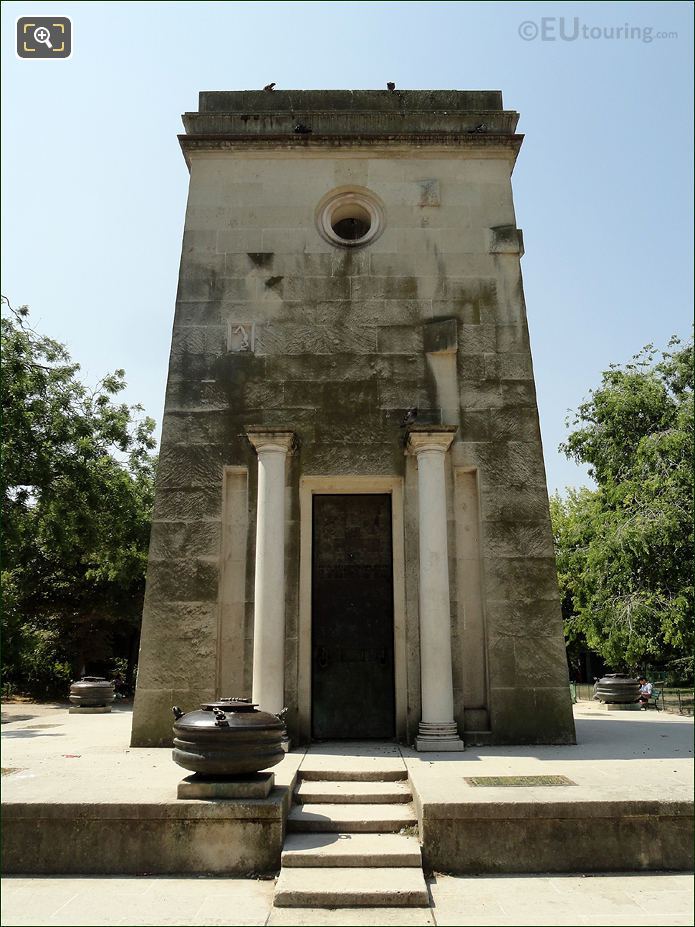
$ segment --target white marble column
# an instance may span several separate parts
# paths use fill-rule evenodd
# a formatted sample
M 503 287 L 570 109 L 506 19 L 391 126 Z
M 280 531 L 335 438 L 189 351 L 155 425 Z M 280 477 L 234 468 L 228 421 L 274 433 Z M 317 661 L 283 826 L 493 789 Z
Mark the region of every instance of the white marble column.
M 408 435 L 408 452 L 416 456 L 418 471 L 419 564 L 419 597 L 422 715 L 415 748 L 420 751 L 453 751 L 464 750 L 454 719 L 451 644 L 451 634 L 445 478 L 445 455 L 453 440 L 456 428 L 444 428 L 427 430 L 412 429 Z
M 294 444 L 294 433 L 285 431 L 263 431 L 249 430 L 247 434 L 258 455 L 258 490 L 256 544 L 253 668 L 252 699 L 263 710 L 278 714 L 284 707 L 285 583 L 285 480 L 286 458 Z

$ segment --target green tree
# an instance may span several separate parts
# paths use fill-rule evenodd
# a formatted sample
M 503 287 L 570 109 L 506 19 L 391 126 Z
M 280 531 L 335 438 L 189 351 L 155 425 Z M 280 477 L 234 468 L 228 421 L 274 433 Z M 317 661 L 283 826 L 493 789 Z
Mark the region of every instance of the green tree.
M 635 669 L 647 665 L 668 665 L 683 676 L 692 674 L 693 630 L 693 531 L 692 506 L 693 442 L 693 345 L 673 338 L 661 356 L 649 345 L 624 367 L 615 365 L 604 372 L 601 384 L 580 407 L 572 423 L 573 430 L 561 448 L 567 456 L 587 465 L 598 488 L 569 490 L 564 499 L 556 494 L 550 502 L 563 603 L 566 636 L 570 644 L 582 639 L 614 669 Z
M 3 367 L 0 385 L 3 415 L 2 448 L 3 530 L 2 538 L 3 642 L 3 681 L 31 689 L 37 694 L 58 694 L 70 675 L 81 671 L 86 660 L 106 660 L 138 631 L 142 603 L 154 483 L 154 421 L 141 415 L 143 408 L 116 402 L 114 398 L 125 388 L 124 370 L 116 370 L 91 389 L 79 380 L 79 368 L 63 345 L 36 332 L 29 324 L 27 307 L 14 310 L 3 297 L 6 313 L 1 324 Z

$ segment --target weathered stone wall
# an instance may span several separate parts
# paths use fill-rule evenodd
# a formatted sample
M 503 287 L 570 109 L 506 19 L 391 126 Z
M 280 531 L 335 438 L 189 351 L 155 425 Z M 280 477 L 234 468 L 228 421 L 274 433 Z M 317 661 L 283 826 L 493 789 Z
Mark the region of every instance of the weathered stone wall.
M 571 742 L 573 735 L 543 463 L 520 271 L 521 234 L 516 230 L 510 179 L 514 155 L 506 148 L 438 150 L 396 144 L 359 151 L 278 146 L 279 150 L 188 150 L 191 175 L 166 401 L 133 730 L 133 744 L 167 743 L 171 704 L 189 708 L 213 694 L 250 695 L 257 460 L 243 432 L 249 424 L 295 430 L 300 447 L 288 462 L 286 695 L 291 732 L 296 723 L 299 544 L 299 477 L 312 474 L 399 474 L 405 482 L 408 733 L 415 735 L 420 705 L 417 567 L 417 480 L 415 459 L 404 456 L 402 419 L 407 408 L 460 427 L 449 455 L 450 565 L 456 709 L 460 729 L 490 730 L 496 742 Z M 350 250 L 331 245 L 318 234 L 314 209 L 325 194 L 342 186 L 367 188 L 382 199 L 386 217 L 384 233 L 368 247 Z M 245 468 L 249 518 L 238 525 L 246 547 L 244 591 L 229 600 L 230 566 L 220 570 L 222 522 L 233 531 L 224 512 L 223 467 Z M 457 522 L 455 475 L 473 470 L 478 506 L 463 528 Z M 461 530 L 479 546 L 478 595 L 456 588 L 476 560 Z M 466 674 L 470 670 L 488 697 L 465 717 Z M 221 635 L 229 653 L 241 647 L 243 660 L 219 658 Z M 476 643 L 466 652 L 467 620 Z
M 540 802 L 536 800 L 521 804 L 498 802 L 424 805 L 420 825 L 424 863 L 428 869 L 464 874 L 493 873 L 600 872 L 680 870 L 691 871 L 693 864 L 693 816 L 691 802 L 662 800 L 594 802 Z
M 3 804 L 3 819 L 7 824 L 7 832 L 2 843 L 2 868 L 6 874 L 58 875 L 121 874 L 245 874 L 279 870 L 292 789 L 274 788 L 267 800 L 201 801 L 179 801 L 175 799 L 143 803 L 128 801 L 121 804 L 102 802 L 65 803 L 37 801 Z

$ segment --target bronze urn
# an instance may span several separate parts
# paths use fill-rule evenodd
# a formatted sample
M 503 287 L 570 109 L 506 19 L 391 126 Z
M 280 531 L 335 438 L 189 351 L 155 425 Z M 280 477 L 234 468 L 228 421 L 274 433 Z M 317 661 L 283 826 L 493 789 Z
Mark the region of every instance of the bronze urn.
M 626 674 L 617 673 L 604 676 L 595 683 L 594 690 L 594 698 L 606 703 L 619 704 L 626 704 L 638 702 L 640 691 L 639 681 Z
M 69 699 L 74 706 L 87 708 L 106 707 L 114 701 L 115 695 L 115 690 L 112 682 L 102 677 L 84 676 L 82 679 L 71 684 Z
M 256 772 L 277 765 L 285 755 L 282 745 L 282 740 L 285 730 L 283 722 L 275 715 L 260 710 L 248 700 L 224 698 L 217 701 L 203 704 L 200 709 L 186 713 L 176 706 L 172 709 L 175 719 L 173 727 L 174 739 L 173 760 L 184 768 L 206 776 L 235 776 Z

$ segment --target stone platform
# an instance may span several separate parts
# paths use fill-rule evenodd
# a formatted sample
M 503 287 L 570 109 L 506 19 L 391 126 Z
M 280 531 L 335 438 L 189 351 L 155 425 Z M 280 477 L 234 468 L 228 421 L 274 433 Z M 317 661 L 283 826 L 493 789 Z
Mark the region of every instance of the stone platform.
M 607 871 L 692 868 L 693 784 L 693 719 L 648 712 L 613 715 L 586 701 L 575 705 L 578 745 L 557 747 L 476 747 L 459 754 L 422 754 L 390 744 L 336 744 L 291 751 L 273 771 L 276 783 L 267 800 L 177 800 L 177 787 L 186 773 L 172 762 L 169 749 L 127 748 L 131 717 L 127 706 L 115 706 L 110 717 L 69 715 L 67 706 L 3 705 L 3 809 L 4 821 L 3 862 L 5 873 L 228 873 L 271 872 L 278 869 L 291 797 L 300 765 L 304 782 L 330 771 L 335 782 L 358 764 L 366 781 L 386 776 L 405 762 L 412 787 L 426 868 L 451 872 Z M 477 777 L 563 775 L 577 785 L 564 787 L 473 787 L 464 780 Z
M 500 873 L 691 869 L 693 864 L 693 728 L 689 719 L 648 712 L 613 715 L 594 702 L 580 702 L 574 706 L 577 746 L 497 747 L 469 748 L 464 754 L 421 757 L 413 751 L 402 750 L 416 799 L 425 866 L 434 870 L 461 873 Z M 515 777 L 542 775 L 565 776 L 575 784 L 564 787 L 464 787 L 464 777 Z

